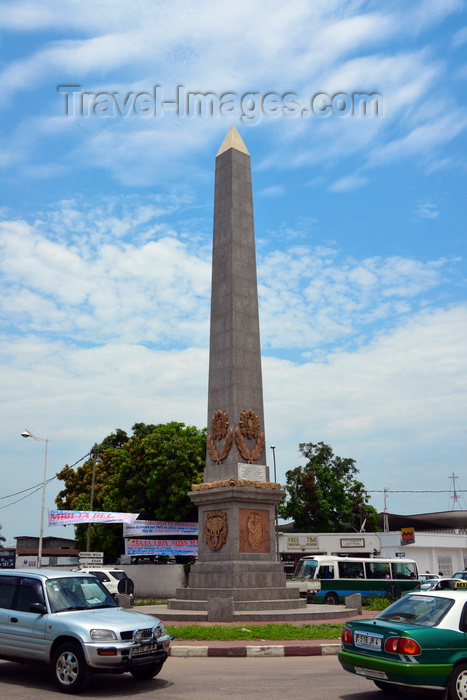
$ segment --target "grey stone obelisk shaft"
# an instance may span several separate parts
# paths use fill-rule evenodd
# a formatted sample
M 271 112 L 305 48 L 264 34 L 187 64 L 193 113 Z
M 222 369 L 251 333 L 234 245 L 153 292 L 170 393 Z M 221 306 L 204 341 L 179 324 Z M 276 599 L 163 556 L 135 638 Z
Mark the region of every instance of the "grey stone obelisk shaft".
M 298 597 L 298 590 L 287 588 L 282 564 L 276 560 L 275 533 L 275 508 L 283 494 L 278 485 L 270 483 L 266 463 L 260 341 L 250 156 L 236 129 L 232 125 L 219 151 L 216 160 L 208 410 L 207 457 L 203 483 L 194 485 L 188 497 L 197 505 L 199 523 L 198 560 L 191 568 L 188 587 L 177 589 L 176 598 L 168 601 L 168 607 L 199 615 L 207 615 L 207 619 L 228 621 L 247 612 L 261 618 L 267 613 L 305 615 L 306 601 Z
M 252 188 L 250 157 L 236 131 L 241 149 L 234 145 L 224 150 L 220 149 L 216 159 L 211 311 L 210 350 L 208 398 L 208 427 L 214 414 L 220 409 L 226 411 L 231 428 L 237 426 L 242 410 L 251 409 L 258 417 L 261 431 L 264 431 L 264 418 L 255 243 Z M 205 475 L 205 481 L 237 477 L 237 463 L 243 461 L 234 444 L 225 460 L 219 465 L 214 464 L 208 453 Z M 265 455 L 259 462 L 265 464 Z

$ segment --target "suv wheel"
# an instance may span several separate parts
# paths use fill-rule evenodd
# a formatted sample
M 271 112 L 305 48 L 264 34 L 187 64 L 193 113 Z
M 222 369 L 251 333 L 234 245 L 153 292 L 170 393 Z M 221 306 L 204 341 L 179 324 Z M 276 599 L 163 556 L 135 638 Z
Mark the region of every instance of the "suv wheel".
M 91 673 L 86 663 L 84 655 L 81 647 L 78 643 L 70 641 L 59 646 L 56 650 L 53 656 L 53 663 L 54 679 L 56 684 L 60 691 L 67 693 L 76 693 L 83 689 L 89 681 Z

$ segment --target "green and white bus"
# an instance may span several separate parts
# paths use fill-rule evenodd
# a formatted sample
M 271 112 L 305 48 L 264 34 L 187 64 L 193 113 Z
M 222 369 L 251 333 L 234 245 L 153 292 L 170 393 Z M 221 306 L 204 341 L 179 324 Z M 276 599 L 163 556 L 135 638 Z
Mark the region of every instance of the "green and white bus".
M 287 586 L 298 588 L 301 596 L 306 596 L 309 601 L 336 605 L 344 602 L 345 597 L 354 593 L 359 593 L 364 597 L 386 597 L 394 601 L 408 591 L 419 588 L 420 584 L 416 561 L 405 558 L 364 558 L 318 555 L 301 557 L 291 580 L 287 580 Z

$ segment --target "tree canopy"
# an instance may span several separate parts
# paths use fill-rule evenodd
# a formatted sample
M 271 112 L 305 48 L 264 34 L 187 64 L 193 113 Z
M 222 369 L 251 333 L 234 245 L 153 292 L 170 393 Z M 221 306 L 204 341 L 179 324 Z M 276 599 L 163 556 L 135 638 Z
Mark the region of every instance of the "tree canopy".
M 132 427 L 133 435 L 129 438 L 125 431 L 118 429 L 102 441 L 97 447 L 98 457 L 95 464 L 95 478 L 93 502 L 93 511 L 136 512 L 142 520 L 197 521 L 197 508 L 191 502 L 187 495 L 193 483 L 202 482 L 205 461 L 206 431 L 177 422 L 171 422 L 166 424 L 152 425 L 137 423 Z M 66 485 L 55 500 L 58 509 L 89 510 L 90 506 L 94 461 L 90 459 L 74 471 L 67 466 L 56 476 Z M 108 560 L 113 560 L 123 552 L 122 525 L 93 524 L 91 531 L 91 551 L 104 551 Z M 75 528 L 79 549 L 85 549 L 88 525 L 82 525 Z
M 300 466 L 286 472 L 286 495 L 278 508 L 279 516 L 285 519 L 293 519 L 297 530 L 304 532 L 342 532 L 350 529 L 359 531 L 364 525 L 366 530 L 377 530 L 377 510 L 368 504 L 369 496 L 362 483 L 356 479 L 357 470 L 354 459 L 337 457 L 329 445 L 320 442 L 316 444 L 310 443 L 299 444 L 300 453 L 308 460 L 306 466 Z

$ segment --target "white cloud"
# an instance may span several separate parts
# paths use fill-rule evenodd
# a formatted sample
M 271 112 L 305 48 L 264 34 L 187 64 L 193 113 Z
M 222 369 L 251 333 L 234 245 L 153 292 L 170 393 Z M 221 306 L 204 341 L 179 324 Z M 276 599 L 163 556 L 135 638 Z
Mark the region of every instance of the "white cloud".
M 361 342 L 361 335 L 365 336 L 372 324 L 398 324 L 404 316 L 424 306 L 431 292 L 443 284 L 445 271 L 457 262 L 442 259 L 423 263 L 417 260 L 393 256 L 385 259 L 379 257 L 356 260 L 342 258 L 336 249 L 321 250 L 304 247 L 276 252 L 260 262 L 259 271 L 263 344 L 270 348 L 294 347 L 306 352 L 332 342 Z
M 114 229 L 128 231 L 128 222 L 111 219 L 101 226 L 99 221 L 100 211 L 95 218 L 95 227 L 104 231 L 104 240 L 96 238 L 95 231 L 83 231 L 82 227 L 89 224 L 89 218 L 80 216 L 78 210 L 64 207 L 65 218 L 61 225 L 80 232 L 80 238 L 67 245 L 63 240 L 57 240 L 23 222 L 4 222 L 0 229 L 0 244 L 2 248 L 3 289 L 2 300 L 3 312 L 12 320 L 20 314 L 24 325 L 32 330 L 56 334 L 62 333 L 85 342 L 115 338 L 132 342 L 167 342 L 171 345 L 205 339 L 207 325 L 210 282 L 210 268 L 207 249 L 200 248 L 193 254 L 187 244 L 164 232 L 156 240 L 142 242 L 140 246 L 113 238 L 112 242 L 106 238 Z M 140 225 L 154 217 L 154 211 L 150 206 L 139 210 Z M 153 224 L 149 229 L 154 234 Z
M 285 187 L 282 185 L 277 185 L 266 188 L 258 193 L 259 196 L 268 197 L 274 198 L 281 197 L 285 194 Z
M 436 219 L 439 215 L 439 210 L 436 204 L 428 200 L 419 201 L 412 213 L 415 220 L 425 220 Z
M 467 397 L 465 348 L 467 341 L 467 307 L 460 306 L 412 315 L 393 332 L 385 333 L 355 352 L 333 352 L 322 360 L 298 365 L 284 360 L 266 357 L 263 368 L 268 425 L 268 439 L 276 444 L 281 472 L 302 462 L 298 455 L 298 443 L 323 441 L 333 446 L 335 454 L 356 459 L 362 480 L 368 489 L 381 489 L 386 486 L 392 489 L 417 488 L 429 482 L 432 489 L 448 489 L 447 469 L 461 469 L 464 460 L 465 442 L 461 437 L 465 430 L 463 419 Z M 402 496 L 393 504 L 401 513 L 445 509 L 448 505 L 439 506 L 435 496 L 426 496 L 418 501 Z M 382 505 L 375 500 L 374 504 L 381 510 Z
M 345 192 L 359 188 L 365 186 L 369 182 L 369 178 L 360 175 L 355 173 L 348 176 L 340 178 L 330 186 L 329 190 L 336 192 Z
M 461 305 L 413 314 L 401 325 L 352 352 L 334 350 L 320 361 L 297 363 L 270 357 L 263 358 L 263 374 L 267 441 L 277 445 L 278 475 L 283 483 L 285 470 L 299 464 L 298 443 L 323 441 L 331 445 L 337 455 L 355 458 L 363 481 L 368 489 L 403 489 L 408 482 L 414 488 L 414 478 L 430 482 L 430 488 L 447 489 L 447 469 L 460 469 L 465 455 L 458 437 L 465 429 L 466 375 L 467 309 Z M 8 493 L 39 482 L 42 451 L 23 445 L 18 434 L 26 427 L 49 440 L 49 476 L 84 455 L 91 445 L 119 427 L 129 431 L 135 422 L 155 423 L 176 420 L 202 427 L 207 424 L 207 350 L 190 347 L 180 351 L 162 352 L 136 344 L 114 343 L 88 348 L 60 341 L 48 341 L 34 335 L 0 339 L 2 400 L 7 407 L 2 424 L 2 464 L 9 469 Z M 8 515 L 8 538 L 35 527 L 40 505 L 16 512 L 0 510 L 0 521 Z M 408 503 L 408 512 L 438 509 L 425 498 L 423 507 Z M 48 490 L 49 508 L 60 485 L 56 482 Z
M 112 12 L 105 12 L 109 4 L 81 3 L 79 12 L 65 12 L 58 2 L 45 2 L 40 9 L 29 3 L 6 3 L 4 26 L 15 31 L 31 31 L 48 27 L 69 28 L 70 37 L 19 49 L 16 59 L 6 63 L 0 78 L 1 97 L 16 110 L 14 123 L 25 124 L 24 130 L 9 126 L 3 158 L 8 169 L 13 164 L 28 176 L 41 173 L 56 177 L 69 159 L 76 165 L 104 168 L 125 185 L 146 185 L 157 181 L 163 167 L 164 177 L 177 177 L 181 171 L 180 152 L 184 153 L 184 165 L 190 154 L 198 153 L 225 129 L 225 120 L 197 120 L 197 138 L 193 141 L 193 119 L 188 126 L 173 118 L 160 119 L 155 130 L 144 120 L 107 119 L 104 130 L 100 119 L 92 118 L 70 131 L 70 120 L 63 116 L 59 132 L 68 133 L 66 152 L 48 165 L 48 170 L 26 166 L 51 125 L 57 134 L 57 116 L 63 112 L 63 98 L 55 88 L 67 81 L 91 91 L 151 91 L 156 83 L 162 85 L 168 97 L 182 83 L 190 90 L 215 91 L 297 92 L 305 105 L 317 91 L 378 92 L 384 96 L 385 119 L 343 119 L 277 119 L 268 131 L 276 144 L 270 162 L 303 167 L 305 163 L 324 162 L 344 153 L 359 155 L 373 167 L 404 154 L 409 157 L 422 152 L 427 162 L 440 144 L 449 142 L 467 125 L 455 97 L 452 109 L 426 120 L 428 104 L 447 104 L 442 82 L 448 66 L 428 49 L 419 47 L 410 32 L 418 25 L 420 33 L 460 6 L 455 1 L 442 6 L 434 2 L 410 9 L 410 16 L 395 3 L 373 13 L 362 2 L 344 6 L 340 1 L 313 3 L 295 0 L 284 3 L 240 2 L 222 12 L 214 1 L 207 0 L 190 9 L 181 1 L 170 5 L 135 3 L 131 12 L 121 3 L 112 3 Z M 27 112 L 15 104 L 15 94 L 22 95 L 32 89 L 37 96 L 34 130 Z M 401 35 L 415 46 L 399 50 L 390 42 Z M 345 189 L 353 185 L 344 178 L 334 186 Z M 274 137 L 279 129 L 283 145 Z
M 457 32 L 456 33 L 453 38 L 453 46 L 454 48 L 458 48 L 464 45 L 467 41 L 467 27 L 464 27 Z
M 183 224 L 172 230 L 166 228 L 165 218 L 177 204 L 177 199 L 162 206 L 156 201 L 131 198 L 116 210 L 114 200 L 98 202 L 95 207 L 80 208 L 75 201 L 63 201 L 57 210 L 41 215 L 34 225 L 19 221 L 5 221 L 0 226 L 2 283 L 1 304 L 4 316 L 27 330 L 56 336 L 61 334 L 84 343 L 123 342 L 150 344 L 162 343 L 164 347 L 182 347 L 187 344 L 206 345 L 208 332 L 210 285 L 210 241 L 202 237 L 183 238 Z M 345 257 L 335 248 L 302 245 L 258 256 L 263 343 L 268 347 L 294 347 L 305 353 L 331 342 L 356 342 L 374 323 L 394 325 L 399 318 L 424 306 L 457 264 L 456 260 L 441 259 L 425 262 L 398 256 L 369 258 L 358 260 Z M 279 228 L 281 240 L 297 238 L 297 229 Z M 316 221 L 297 222 L 306 230 L 312 229 Z M 126 212 L 132 203 L 135 209 L 133 218 Z

